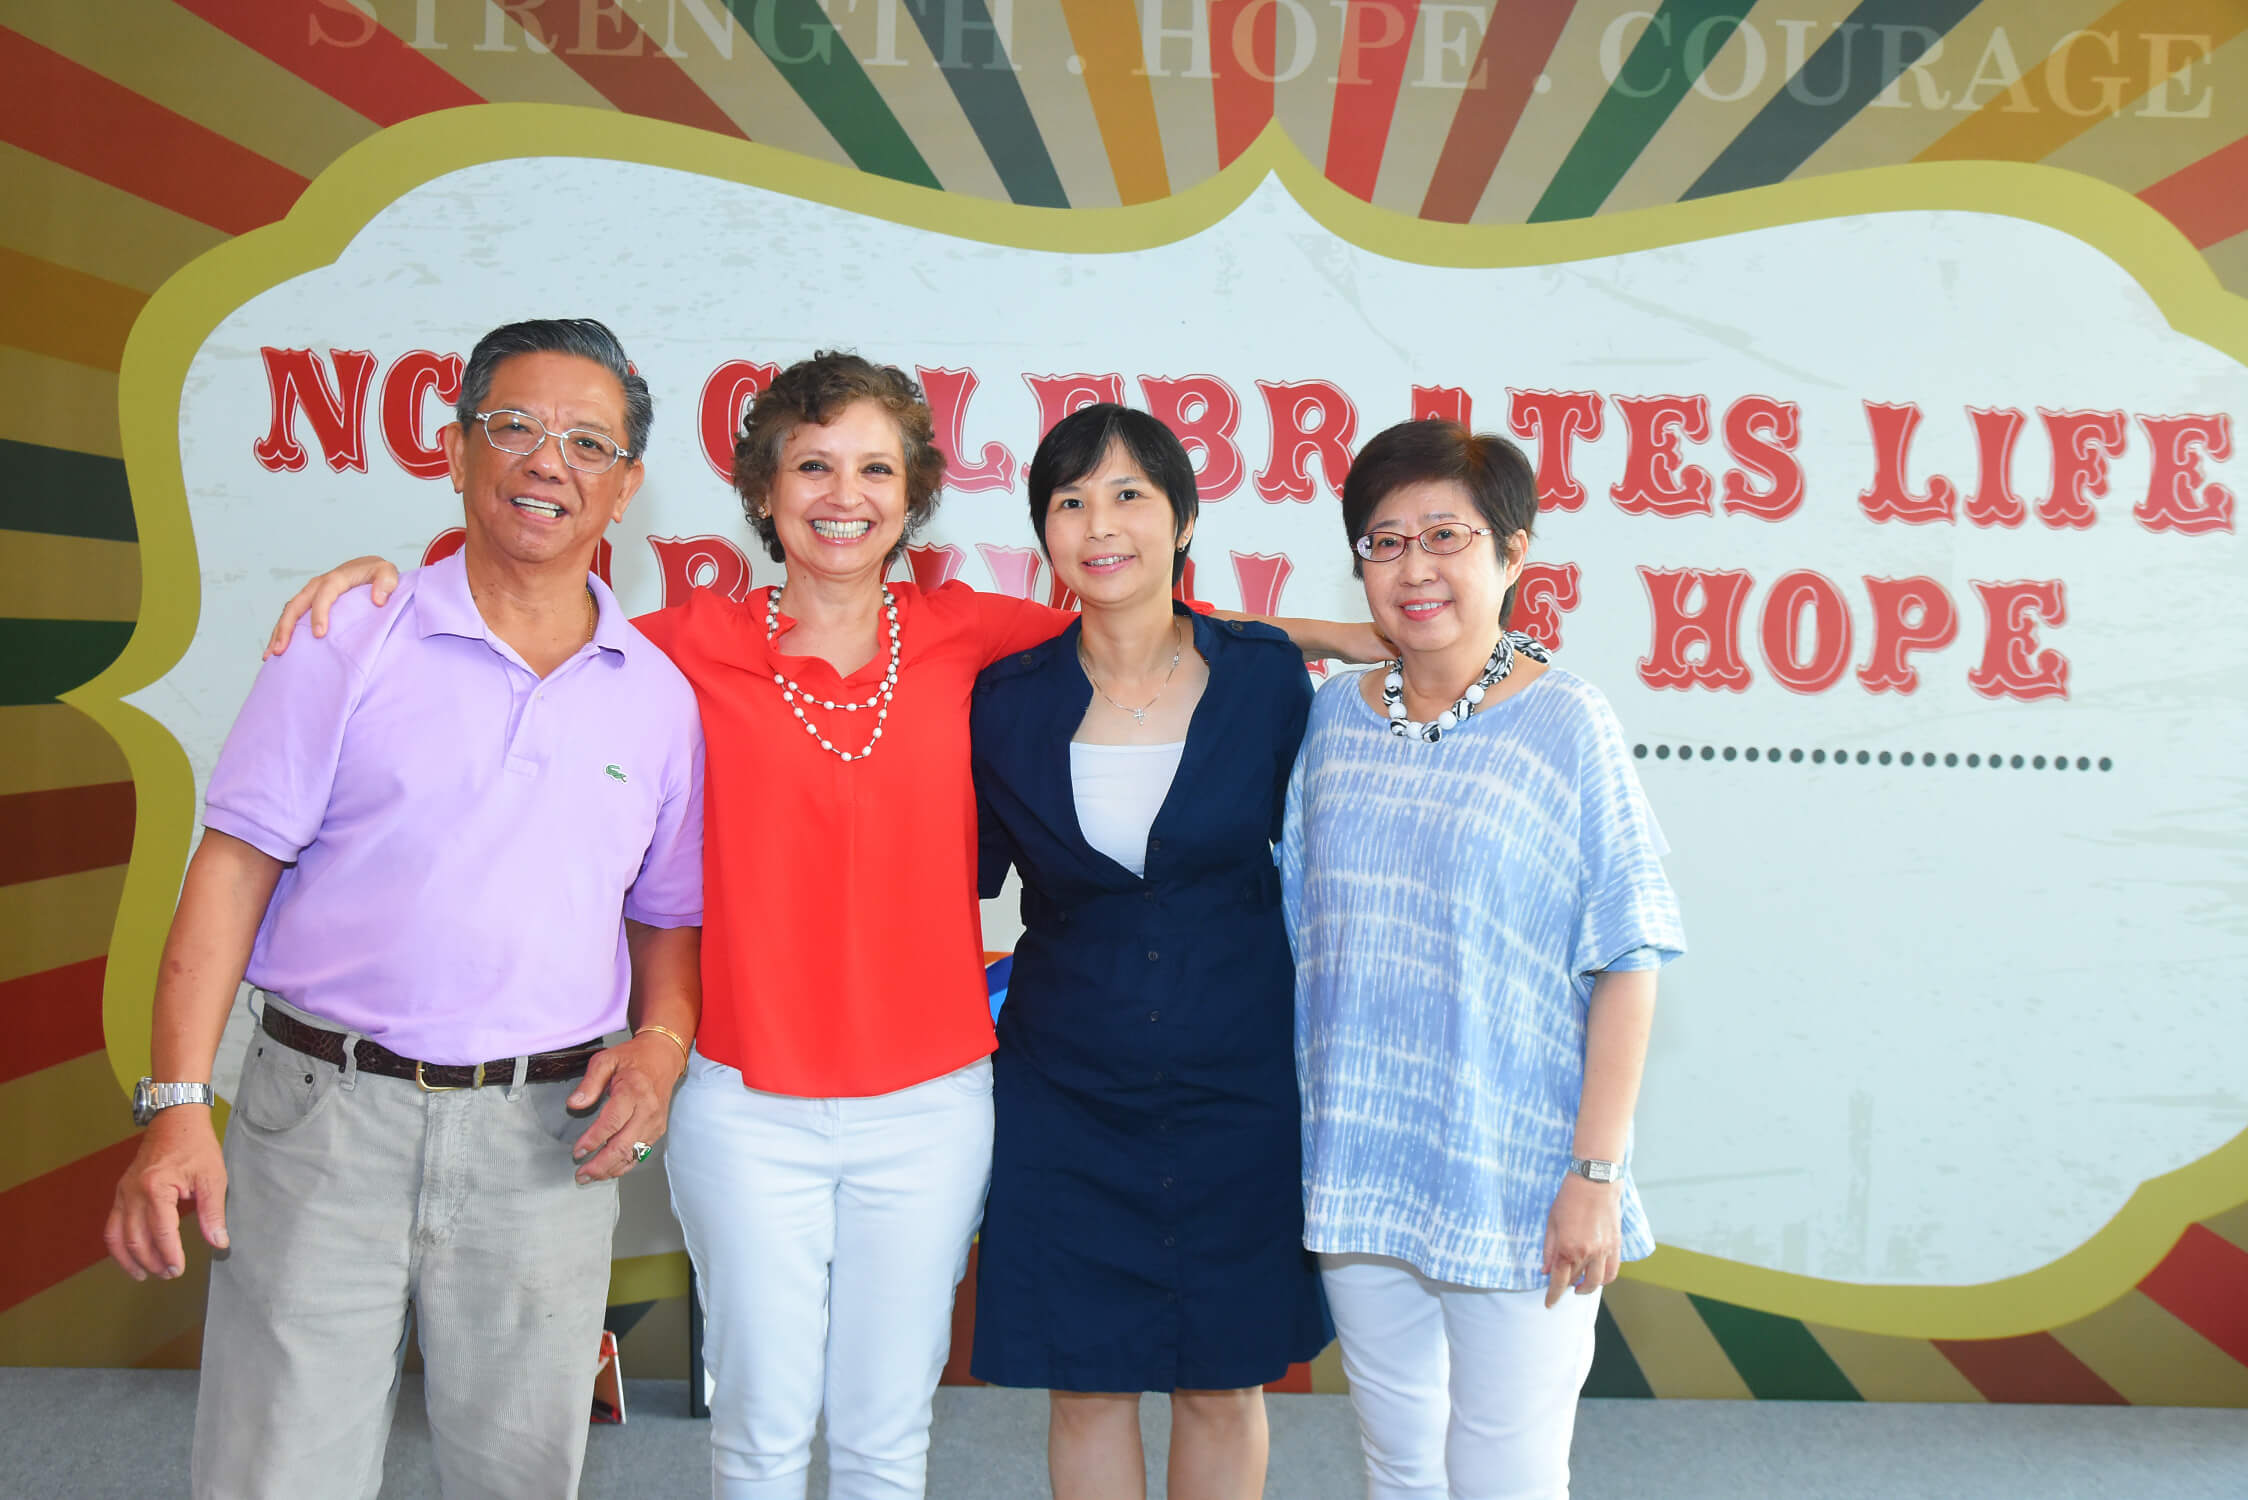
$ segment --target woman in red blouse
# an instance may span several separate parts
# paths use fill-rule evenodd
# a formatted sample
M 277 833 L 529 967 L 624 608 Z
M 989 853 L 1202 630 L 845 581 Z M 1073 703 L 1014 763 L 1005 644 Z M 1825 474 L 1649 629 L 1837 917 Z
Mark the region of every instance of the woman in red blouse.
M 704 1017 L 672 1116 L 666 1170 L 702 1288 L 712 1399 L 714 1494 L 763 1500 L 802 1500 L 815 1425 L 826 1414 L 833 1500 L 922 1495 L 933 1391 L 948 1350 L 952 1300 L 982 1208 L 990 1164 L 992 1031 L 983 966 L 967 712 L 977 673 L 1060 632 L 1069 613 L 952 583 L 930 591 L 886 577 L 910 536 L 934 511 L 945 467 L 920 390 L 899 369 L 829 352 L 789 367 L 755 401 L 735 450 L 734 479 L 749 522 L 786 578 L 735 603 L 707 589 L 634 623 L 685 672 L 697 693 L 706 735 Z M 284 612 L 277 643 L 309 607 L 318 633 L 330 601 L 350 586 L 372 582 L 379 603 L 397 576 L 381 559 L 362 559 L 314 580 Z M 1309 656 L 1372 659 L 1381 648 L 1368 627 L 1279 620 Z
M 640 623 L 696 686 L 707 735 L 705 1020 L 673 1112 L 667 1172 L 703 1294 L 717 1495 L 800 1500 L 816 1421 L 826 1412 L 832 1496 L 920 1496 L 933 1392 L 948 1351 L 951 1304 L 983 1206 L 992 1138 L 990 1021 L 975 884 L 976 812 L 968 768 L 968 702 L 981 668 L 1056 633 L 1058 611 L 954 583 L 929 592 L 885 577 L 911 531 L 933 511 L 944 467 L 919 390 L 898 370 L 831 353 L 787 369 L 756 400 L 735 450 L 734 480 L 751 523 L 787 581 L 735 603 L 707 590 Z

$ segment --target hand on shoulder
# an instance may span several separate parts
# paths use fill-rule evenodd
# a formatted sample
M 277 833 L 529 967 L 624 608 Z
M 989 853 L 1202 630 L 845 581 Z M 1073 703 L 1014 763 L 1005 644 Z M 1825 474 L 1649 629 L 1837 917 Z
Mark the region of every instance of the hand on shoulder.
M 399 570 L 385 558 L 362 555 L 308 581 L 284 606 L 263 654 L 268 658 L 284 654 L 294 639 L 299 622 L 309 620 L 310 634 L 315 639 L 325 637 L 331 625 L 331 615 L 338 601 L 354 589 L 366 586 L 368 603 L 377 610 L 387 604 L 400 579 Z

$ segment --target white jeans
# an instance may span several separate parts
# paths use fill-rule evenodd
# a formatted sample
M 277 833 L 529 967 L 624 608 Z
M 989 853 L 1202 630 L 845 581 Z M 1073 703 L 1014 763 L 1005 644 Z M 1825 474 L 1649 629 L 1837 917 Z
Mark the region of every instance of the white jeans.
M 1366 1255 L 1320 1255 L 1322 1280 L 1336 1328 L 1367 1461 L 1370 1500 L 1567 1500 L 1569 1454 L 1579 1392 L 1591 1368 L 1598 1295 L 1567 1294 L 1556 1308 L 1544 1307 L 1545 1291 L 1491 1291 L 1431 1281 L 1401 1260 Z
M 737 1070 L 695 1054 L 672 1109 L 666 1159 L 672 1200 L 700 1281 L 712 1394 L 713 1494 L 719 1500 L 803 1500 L 815 1425 L 826 1412 L 831 1500 L 916 1500 L 923 1495 L 933 1394 L 948 1353 L 952 1304 L 988 1187 L 993 1130 L 990 1060 L 890 1094 L 863 1098 L 802 1098 L 748 1089 Z

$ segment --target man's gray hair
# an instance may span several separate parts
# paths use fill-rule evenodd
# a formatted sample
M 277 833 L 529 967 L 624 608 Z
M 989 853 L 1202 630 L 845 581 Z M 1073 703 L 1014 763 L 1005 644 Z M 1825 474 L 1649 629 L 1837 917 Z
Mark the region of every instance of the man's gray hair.
M 619 340 L 607 326 L 594 319 L 537 319 L 512 323 L 492 330 L 479 340 L 463 372 L 456 416 L 464 427 L 473 423 L 488 397 L 496 368 L 502 361 L 520 354 L 553 352 L 585 358 L 602 365 L 619 379 L 625 399 L 627 428 L 623 445 L 636 462 L 644 456 L 653 417 L 653 401 L 646 381 L 634 371 Z

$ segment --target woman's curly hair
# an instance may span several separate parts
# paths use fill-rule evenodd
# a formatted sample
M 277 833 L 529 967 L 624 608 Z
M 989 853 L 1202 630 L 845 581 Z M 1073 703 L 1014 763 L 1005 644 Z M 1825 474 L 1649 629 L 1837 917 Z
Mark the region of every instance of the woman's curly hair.
M 734 448 L 733 483 L 747 519 L 774 562 L 786 559 L 767 506 L 787 437 L 801 424 L 827 425 L 855 401 L 871 401 L 888 414 L 896 425 L 903 449 L 907 507 L 904 526 L 892 556 L 897 555 L 935 512 L 948 462 L 934 440 L 932 415 L 921 387 L 898 367 L 875 364 L 852 352 L 821 351 L 782 370 L 752 403 Z

